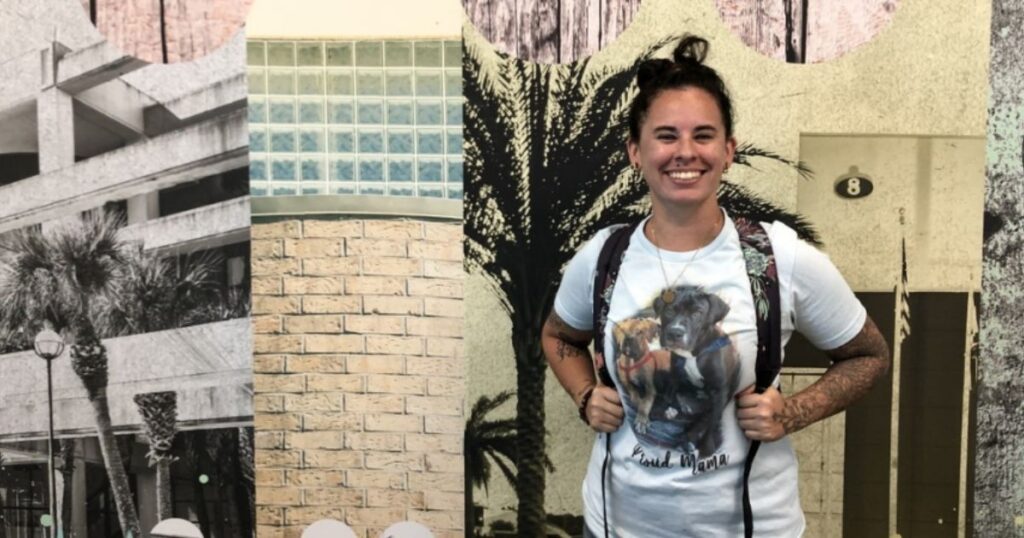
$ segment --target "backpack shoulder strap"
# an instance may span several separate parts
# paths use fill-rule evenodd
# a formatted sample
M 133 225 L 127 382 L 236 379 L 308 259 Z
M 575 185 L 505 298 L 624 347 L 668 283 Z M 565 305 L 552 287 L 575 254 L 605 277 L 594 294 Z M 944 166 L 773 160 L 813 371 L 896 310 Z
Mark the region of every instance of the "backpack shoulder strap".
M 736 226 L 754 301 L 758 342 L 755 369 L 755 388 L 757 393 L 762 393 L 771 385 L 781 369 L 781 308 L 778 275 L 773 249 L 766 231 L 759 223 L 743 218 L 735 218 L 734 222 Z M 745 463 L 743 477 L 743 514 L 745 537 L 751 538 L 753 534 L 753 519 L 749 493 L 749 478 L 752 468 L 752 464 L 760 445 L 760 441 L 752 441 Z
M 597 261 L 593 291 L 593 308 L 594 354 L 595 365 L 601 382 L 607 386 L 614 386 L 606 365 L 603 355 L 604 351 L 604 330 L 610 306 L 611 297 L 621 264 L 623 255 L 629 244 L 630 238 L 639 223 L 620 226 L 613 230 L 603 245 Z
M 772 246 L 767 233 L 762 225 L 741 217 L 734 220 L 737 229 L 751 288 L 755 308 L 758 339 L 757 354 L 755 370 L 757 392 L 762 392 L 770 386 L 781 369 L 781 308 L 778 273 Z

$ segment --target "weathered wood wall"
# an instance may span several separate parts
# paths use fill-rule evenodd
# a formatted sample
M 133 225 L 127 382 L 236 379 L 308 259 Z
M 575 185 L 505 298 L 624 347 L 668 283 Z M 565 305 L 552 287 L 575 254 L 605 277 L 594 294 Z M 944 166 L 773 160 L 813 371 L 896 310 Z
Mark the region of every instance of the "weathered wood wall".
M 717 8 L 724 22 L 743 42 L 767 56 L 796 63 L 813 63 L 833 59 L 869 41 L 889 24 L 899 0 L 864 0 L 856 2 L 845 0 L 716 0 Z M 793 31 L 787 35 L 787 9 L 790 13 Z M 794 54 L 787 55 L 787 38 L 792 41 Z M 806 19 L 806 41 L 804 37 L 804 19 Z
M 463 4 L 470 19 L 484 37 L 502 51 L 530 60 L 545 63 L 566 63 L 589 56 L 615 39 L 632 21 L 640 5 L 640 0 L 464 0 Z
M 95 14 L 94 24 L 109 41 L 126 52 L 151 63 L 169 63 L 189 61 L 207 54 L 218 48 L 240 29 L 244 23 L 252 0 L 81 0 L 87 15 Z
M 1024 279 L 1024 178 L 1021 126 L 1024 122 L 1024 97 L 1020 90 L 1024 77 L 1024 5 L 1015 0 L 994 0 L 992 12 L 987 181 L 986 187 L 984 256 L 980 316 L 980 351 L 977 365 L 973 532 L 974 536 L 1024 537 L 1024 376 L 1024 293 L 1020 290 Z

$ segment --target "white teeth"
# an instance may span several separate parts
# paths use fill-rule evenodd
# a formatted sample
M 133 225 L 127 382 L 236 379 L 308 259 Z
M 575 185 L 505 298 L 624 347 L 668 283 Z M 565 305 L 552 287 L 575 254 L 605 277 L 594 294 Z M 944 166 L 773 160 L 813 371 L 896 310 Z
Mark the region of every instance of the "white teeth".
M 701 175 L 701 172 L 697 171 L 677 171 L 669 173 L 669 177 L 673 179 L 693 179 Z

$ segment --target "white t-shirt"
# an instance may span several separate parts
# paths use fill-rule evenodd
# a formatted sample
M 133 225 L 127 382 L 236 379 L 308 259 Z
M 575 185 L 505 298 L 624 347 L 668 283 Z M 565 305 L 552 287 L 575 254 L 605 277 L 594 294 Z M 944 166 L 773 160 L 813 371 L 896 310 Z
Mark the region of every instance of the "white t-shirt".
M 638 226 L 630 239 L 613 292 L 606 330 L 604 356 L 626 410 L 625 423 L 613 435 L 607 487 L 607 512 L 610 534 L 620 537 L 742 537 L 742 472 L 749 445 L 736 421 L 735 394 L 754 383 L 757 335 L 752 295 L 737 230 L 728 216 L 720 235 L 697 252 L 660 252 L 664 273 L 655 248 Z M 867 313 L 829 259 L 780 222 L 766 227 L 774 250 L 779 277 L 783 345 L 795 329 L 820 349 L 833 349 L 853 339 L 863 326 Z M 749 482 L 756 534 L 760 536 L 800 536 L 805 524 L 799 502 L 797 463 L 788 438 L 761 444 Z M 599 231 L 569 262 L 553 306 L 556 314 L 575 329 L 592 330 L 594 267 L 611 228 Z M 595 441 L 583 487 L 586 523 L 592 532 L 603 536 L 604 514 L 601 485 L 606 439 L 600 434 Z

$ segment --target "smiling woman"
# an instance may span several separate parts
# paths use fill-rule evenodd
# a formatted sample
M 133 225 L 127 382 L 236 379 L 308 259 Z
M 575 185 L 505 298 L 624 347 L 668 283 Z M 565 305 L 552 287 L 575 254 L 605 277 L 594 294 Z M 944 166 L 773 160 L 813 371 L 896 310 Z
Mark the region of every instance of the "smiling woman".
M 595 441 L 583 488 L 585 535 L 684 536 L 752 536 L 753 530 L 773 536 L 798 536 L 806 526 L 800 502 L 795 454 L 787 436 L 841 410 L 863 395 L 887 369 L 888 349 L 873 322 L 831 262 L 782 223 L 762 224 L 724 214 L 717 197 L 723 174 L 736 156 L 730 97 L 720 76 L 704 63 L 709 43 L 690 35 L 681 39 L 670 60 L 646 60 L 637 69 L 638 93 L 629 110 L 628 157 L 650 189 L 651 215 L 634 226 L 604 228 L 568 264 L 540 341 L 551 368 L 578 408 L 585 423 L 602 436 Z M 775 387 L 783 348 L 796 329 L 835 362 L 816 384 L 785 398 Z M 596 353 L 592 363 L 587 345 L 593 337 Z M 615 490 L 605 490 L 608 473 Z
M 718 207 L 716 194 L 723 174 L 735 155 L 736 141 L 727 131 L 714 98 L 705 90 L 692 87 L 662 91 L 652 100 L 638 138 L 630 138 L 627 144 L 630 161 L 642 173 L 650 191 L 654 213 L 670 213 L 675 206 L 692 208 L 693 216 L 705 222 L 717 224 Z M 688 245 L 679 244 L 677 250 L 691 250 Z

